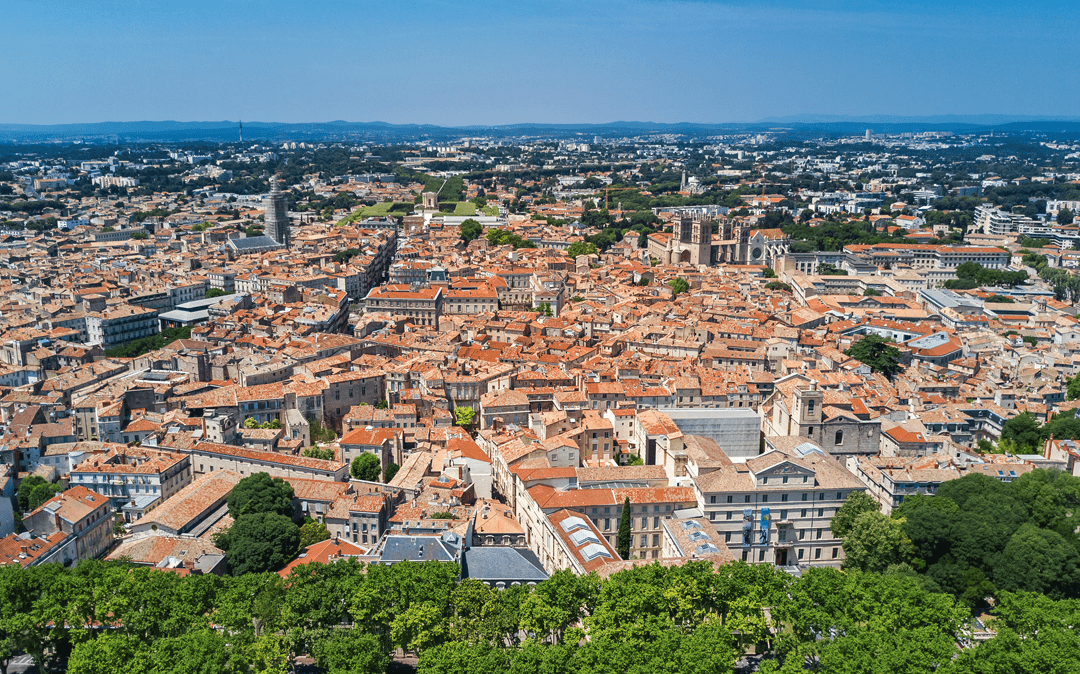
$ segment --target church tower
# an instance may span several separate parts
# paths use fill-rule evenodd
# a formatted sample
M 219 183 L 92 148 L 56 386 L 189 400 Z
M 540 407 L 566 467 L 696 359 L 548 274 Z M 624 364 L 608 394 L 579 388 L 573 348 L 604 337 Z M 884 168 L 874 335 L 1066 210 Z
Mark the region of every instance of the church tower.
M 712 244 L 712 229 L 713 221 L 703 216 L 698 216 L 693 219 L 691 239 L 691 258 L 693 263 L 700 265 L 710 265 L 712 261 L 712 256 L 711 252 Z

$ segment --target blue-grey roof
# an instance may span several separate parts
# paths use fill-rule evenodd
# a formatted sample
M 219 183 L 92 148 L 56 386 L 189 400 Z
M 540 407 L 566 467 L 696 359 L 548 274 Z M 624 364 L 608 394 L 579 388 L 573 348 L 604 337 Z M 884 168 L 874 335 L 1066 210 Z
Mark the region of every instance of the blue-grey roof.
M 235 238 L 229 239 L 228 244 L 235 249 L 240 250 L 245 249 L 269 247 L 284 247 L 268 235 L 257 236 L 241 238 Z
M 462 576 L 490 582 L 541 582 L 548 578 L 540 561 L 531 550 L 511 547 L 475 547 L 463 552 Z
M 384 563 L 406 561 L 441 561 L 450 562 L 455 561 L 454 551 L 448 548 L 438 536 L 423 536 L 388 534 L 381 547 L 380 561 Z

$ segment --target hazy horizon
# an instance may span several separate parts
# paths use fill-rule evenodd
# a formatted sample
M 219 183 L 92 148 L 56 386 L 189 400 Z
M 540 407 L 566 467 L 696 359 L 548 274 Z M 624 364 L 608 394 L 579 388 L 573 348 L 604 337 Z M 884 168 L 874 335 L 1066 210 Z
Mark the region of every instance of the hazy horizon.
M 238 0 L 135 4 L 104 0 L 93 4 L 10 2 L 0 55 L 17 76 L 0 105 L 0 121 L 10 124 L 81 124 L 93 120 L 272 120 L 276 123 L 308 123 L 312 120 L 379 120 L 395 124 L 429 124 L 448 127 L 523 124 L 601 123 L 605 120 L 646 120 L 658 123 L 751 123 L 806 115 L 831 117 L 973 115 L 984 113 L 1054 119 L 1080 114 L 1080 91 L 1070 85 L 1080 18 L 1070 2 L 1038 0 L 1026 3 L 915 0 L 898 7 L 886 1 L 734 0 L 727 2 L 663 0 L 527 3 L 450 3 L 437 1 L 366 4 Z

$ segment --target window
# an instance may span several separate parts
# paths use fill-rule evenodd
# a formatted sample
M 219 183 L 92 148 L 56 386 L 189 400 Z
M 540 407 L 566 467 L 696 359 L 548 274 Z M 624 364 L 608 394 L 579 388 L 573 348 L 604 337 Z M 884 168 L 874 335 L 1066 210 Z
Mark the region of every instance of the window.
M 751 501 L 751 497 L 750 495 L 746 495 L 745 497 L 745 501 L 746 503 L 750 503 Z
M 759 552 L 759 557 L 758 562 L 764 561 L 765 555 L 765 551 L 766 550 L 762 549 Z
M 788 494 L 782 494 L 781 496 L 781 500 L 782 502 L 786 502 L 788 499 Z
M 822 537 L 823 529 L 819 528 L 816 531 L 816 539 L 821 539 Z
M 804 549 L 800 548 L 797 555 L 799 560 L 803 559 L 804 555 Z
M 641 528 L 643 529 L 647 529 L 648 527 L 648 519 L 647 517 L 643 517 L 641 521 Z
M 727 503 L 732 503 L 733 501 L 733 497 L 732 495 L 728 495 L 727 498 Z
M 716 517 L 716 513 L 717 512 L 713 511 L 709 513 L 709 517 L 710 521 L 715 521 Z
M 802 495 L 802 501 L 807 501 L 808 499 L 808 494 L 804 493 Z
M 836 445 L 843 445 L 843 430 L 837 430 L 835 434 L 834 443 Z
M 818 548 L 813 552 L 815 552 L 814 557 L 816 559 L 820 559 L 821 555 L 821 550 L 822 549 Z
M 769 499 L 769 498 L 768 494 L 766 494 L 762 496 L 762 501 L 763 503 L 767 503 Z
M 819 518 L 824 516 L 824 510 L 823 508 L 819 508 L 818 511 L 818 516 Z
M 801 511 L 801 517 L 805 518 L 807 515 L 807 509 L 805 508 L 804 507 Z
M 788 482 L 788 476 L 784 476 L 782 479 L 782 483 L 785 484 L 789 483 Z
M 838 553 L 839 549 L 838 547 L 834 547 L 833 549 L 832 547 L 832 558 L 835 559 L 838 557 Z
M 640 538 L 640 547 L 646 547 L 647 545 L 647 535 L 641 535 Z
M 810 399 L 807 403 L 807 413 L 808 417 L 812 417 L 815 412 L 815 401 Z
M 604 528 L 605 532 L 610 530 L 610 519 L 605 519 L 604 522 Z M 819 539 L 820 537 L 820 528 L 819 530 Z
M 732 513 L 731 511 L 727 511 L 725 514 L 725 519 L 727 520 L 731 520 L 732 518 Z
M 800 541 L 805 539 L 805 529 L 800 529 L 798 533 L 798 537 Z
M 710 496 L 710 502 L 711 504 L 715 504 L 717 502 L 717 498 L 715 495 L 711 495 L 713 496 Z M 729 497 L 729 502 L 730 500 L 730 495 Z
M 728 544 L 731 540 L 731 532 L 725 532 L 725 542 L 728 542 Z
M 767 476 L 763 478 L 762 482 L 763 484 L 767 484 L 768 482 L 768 478 Z
M 781 521 L 789 519 L 788 518 L 788 512 L 786 509 L 780 511 L 780 519 Z
M 843 492 L 837 492 L 836 498 L 838 501 L 843 500 L 842 493 Z
M 653 528 L 656 529 L 660 528 L 660 518 L 658 517 L 654 517 L 653 520 Z
M 819 499 L 817 500 L 823 500 L 825 499 L 825 495 L 823 491 L 822 493 L 819 494 Z

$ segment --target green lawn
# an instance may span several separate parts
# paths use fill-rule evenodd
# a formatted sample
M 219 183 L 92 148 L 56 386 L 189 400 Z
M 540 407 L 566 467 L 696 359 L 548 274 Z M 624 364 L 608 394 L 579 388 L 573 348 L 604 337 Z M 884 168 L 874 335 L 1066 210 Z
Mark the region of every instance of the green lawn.
M 458 216 L 472 216 L 476 215 L 476 206 L 473 202 L 463 201 L 457 203 L 454 214 Z
M 371 206 L 366 206 L 360 209 L 360 218 L 377 217 L 384 217 L 388 215 L 393 205 L 393 202 L 381 202 Z
M 499 210 L 497 205 L 489 204 L 483 207 L 482 211 L 484 215 L 498 217 L 499 215 Z

